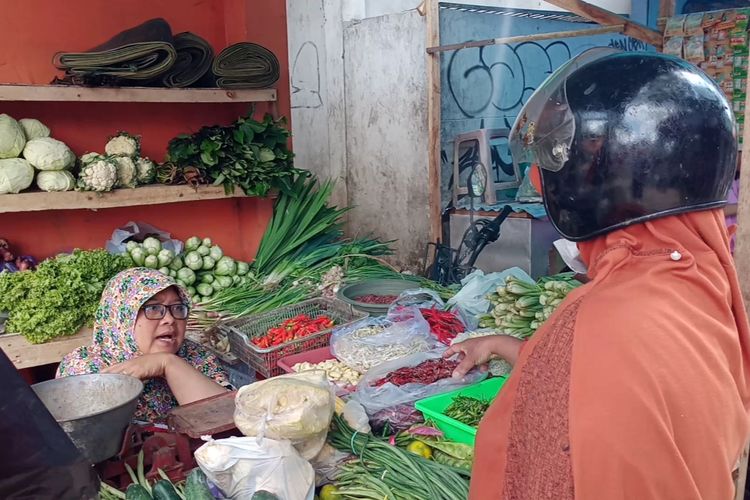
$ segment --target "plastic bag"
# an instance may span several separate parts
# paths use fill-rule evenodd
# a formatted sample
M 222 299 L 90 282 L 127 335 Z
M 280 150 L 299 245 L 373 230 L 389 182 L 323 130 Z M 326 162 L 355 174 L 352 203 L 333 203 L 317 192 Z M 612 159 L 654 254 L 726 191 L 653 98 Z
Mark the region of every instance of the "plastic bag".
M 418 353 L 379 365 L 368 371 L 363 377 L 353 398 L 363 406 L 368 415 L 372 416 L 384 409 L 413 402 L 431 396 L 454 390 L 483 380 L 487 375 L 477 370 L 473 370 L 460 379 L 449 377 L 430 384 L 410 383 L 401 386 L 397 386 L 389 382 L 377 387 L 371 385 L 399 368 L 416 366 L 428 360 L 440 359 L 445 349 L 438 349 L 430 352 Z
M 335 407 L 335 398 L 324 371 L 309 371 L 300 373 L 284 375 L 261 381 L 240 388 L 235 398 L 235 409 L 234 420 L 237 427 L 245 436 L 258 436 L 272 439 L 289 440 L 305 459 L 310 459 L 319 453 L 324 444 Z
M 468 314 L 458 305 L 447 307 L 439 295 L 434 291 L 427 289 L 405 290 L 399 296 L 390 306 L 386 318 L 392 321 L 404 321 L 414 316 L 416 310 L 430 309 L 447 310 L 451 311 L 460 321 L 463 325 L 465 330 L 475 329 L 479 323 L 476 318 Z M 423 319 L 426 316 L 422 314 Z
M 532 284 L 534 281 L 528 274 L 518 267 L 514 267 L 503 271 L 485 275 L 481 270 L 476 270 L 461 281 L 462 286 L 461 290 L 448 301 L 448 306 L 459 306 L 466 315 L 473 317 L 478 317 L 487 313 L 490 308 L 490 302 L 486 297 L 488 293 L 493 291 L 499 286 L 503 285 L 507 276 L 513 275 Z
M 392 406 L 377 412 L 370 419 L 373 428 L 373 432 L 377 435 L 383 435 L 392 434 L 406 430 L 416 424 L 423 423 L 424 418 L 421 412 L 415 408 L 414 403 Z
M 177 239 L 171 239 L 170 233 L 158 229 L 146 223 L 130 221 L 124 226 L 115 230 L 112 234 L 111 239 L 107 242 L 105 247 L 108 252 L 114 254 L 122 254 L 126 252 L 126 243 L 131 240 L 141 242 L 147 237 L 151 236 L 157 238 L 162 244 L 162 249 L 171 250 L 176 255 L 180 254 L 183 249 L 183 242 Z
M 350 367 L 363 373 L 374 366 L 418 352 L 426 352 L 435 347 L 436 343 L 430 332 L 429 325 L 416 308 L 402 308 L 398 315 L 391 318 L 367 318 L 343 327 L 334 330 L 331 339 L 331 352 L 342 362 Z
M 315 472 L 315 483 L 316 487 L 335 482 L 336 478 L 340 473 L 340 467 L 345 462 L 351 460 L 352 456 L 351 453 L 342 452 L 334 448 L 330 445 L 326 443 L 320 453 L 310 462 Z
M 314 472 L 310 463 L 303 459 L 289 441 L 254 438 L 231 437 L 218 440 L 210 440 L 195 451 L 194 457 L 209 481 L 218 487 L 226 497 L 235 500 L 249 500 L 257 490 L 265 490 L 285 500 L 312 500 L 314 496 Z
M 342 412 L 342 416 L 349 426 L 356 431 L 363 434 L 369 434 L 371 430 L 368 417 L 362 405 L 356 401 L 350 399 L 344 406 Z

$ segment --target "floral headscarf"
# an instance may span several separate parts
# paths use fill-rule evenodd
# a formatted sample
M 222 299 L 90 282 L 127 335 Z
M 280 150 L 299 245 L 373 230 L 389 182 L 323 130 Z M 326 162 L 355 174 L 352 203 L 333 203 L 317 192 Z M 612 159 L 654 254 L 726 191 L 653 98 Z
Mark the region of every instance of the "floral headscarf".
M 106 367 L 132 359 L 140 354 L 133 333 L 135 322 L 141 306 L 154 295 L 170 287 L 175 287 L 185 304 L 190 303 L 186 293 L 173 279 L 155 270 L 144 268 L 133 268 L 124 271 L 112 278 L 105 289 L 95 316 L 92 345 L 79 348 L 64 357 L 58 368 L 57 377 L 98 372 Z M 168 411 L 179 405 L 165 380 L 159 378 L 145 381 L 134 419 L 155 422 L 163 420 Z M 185 340 L 176 354 L 206 376 L 226 386 L 227 376 L 215 357 L 196 343 Z

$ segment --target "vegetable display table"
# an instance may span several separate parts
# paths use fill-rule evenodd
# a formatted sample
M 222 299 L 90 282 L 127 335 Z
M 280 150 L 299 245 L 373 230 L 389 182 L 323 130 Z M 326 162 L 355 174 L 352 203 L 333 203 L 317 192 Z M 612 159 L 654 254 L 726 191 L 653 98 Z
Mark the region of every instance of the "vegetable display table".
M 14 364 L 17 369 L 30 368 L 59 362 L 67 354 L 75 349 L 91 342 L 92 330 L 88 328 L 84 328 L 75 335 L 59 338 L 43 344 L 30 344 L 23 335 L 17 334 L 8 334 L 0 335 L 0 347 Z

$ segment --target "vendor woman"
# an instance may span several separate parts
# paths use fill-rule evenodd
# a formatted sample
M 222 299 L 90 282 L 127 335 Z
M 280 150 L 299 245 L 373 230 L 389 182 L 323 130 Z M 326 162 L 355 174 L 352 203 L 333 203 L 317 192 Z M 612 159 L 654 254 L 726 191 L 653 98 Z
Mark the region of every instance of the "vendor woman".
M 215 357 L 198 345 L 184 338 L 190 305 L 185 291 L 171 278 L 155 270 L 138 268 L 122 271 L 110 281 L 104 291 L 96 314 L 92 344 L 77 349 L 63 358 L 58 369 L 58 377 L 90 373 L 121 373 L 142 379 L 145 387 L 138 404 L 134 420 L 162 422 L 172 408 L 222 393 L 227 380 Z
M 516 363 L 510 377 L 479 426 L 469 497 L 479 500 L 512 499 L 700 500 L 734 498 L 733 478 L 750 432 L 750 330 L 732 257 L 722 209 L 734 176 L 737 140 L 731 107 L 719 88 L 699 69 L 679 59 L 646 52 L 616 53 L 603 49 L 585 52 L 559 69 L 528 99 L 512 132 L 510 143 L 515 157 L 526 158 L 541 169 L 541 190 L 550 220 L 562 237 L 577 242 L 591 281 L 573 291 L 528 342 L 501 335 L 475 339 L 453 346 L 447 353 L 462 356 L 457 377 L 496 354 Z M 595 164 L 580 160 L 581 134 L 588 120 L 605 121 L 606 136 Z

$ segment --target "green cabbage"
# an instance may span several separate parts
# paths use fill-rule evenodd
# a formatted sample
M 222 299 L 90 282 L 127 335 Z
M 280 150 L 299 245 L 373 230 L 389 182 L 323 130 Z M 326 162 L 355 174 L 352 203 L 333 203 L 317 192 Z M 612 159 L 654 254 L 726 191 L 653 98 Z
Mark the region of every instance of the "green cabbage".
M 75 155 L 65 143 L 52 138 L 45 137 L 34 139 L 27 142 L 23 150 L 23 156 L 31 165 L 40 170 L 54 171 L 63 170 L 73 165 L 76 159 Z
M 24 131 L 21 125 L 13 118 L 6 114 L 0 114 L 0 159 L 15 158 L 19 156 L 23 150 L 26 143 L 26 139 Z
M 36 181 L 37 185 L 41 190 L 49 192 L 58 191 L 68 191 L 74 189 L 76 182 L 72 174 L 67 171 L 63 170 L 61 171 L 40 171 L 37 175 Z
M 50 136 L 50 129 L 37 119 L 25 118 L 18 121 L 22 127 L 27 141 L 39 138 L 48 137 Z
M 27 188 L 32 184 L 34 176 L 34 170 L 27 160 L 19 158 L 11 158 L 7 159 L 0 159 L 0 194 L 17 193 Z

